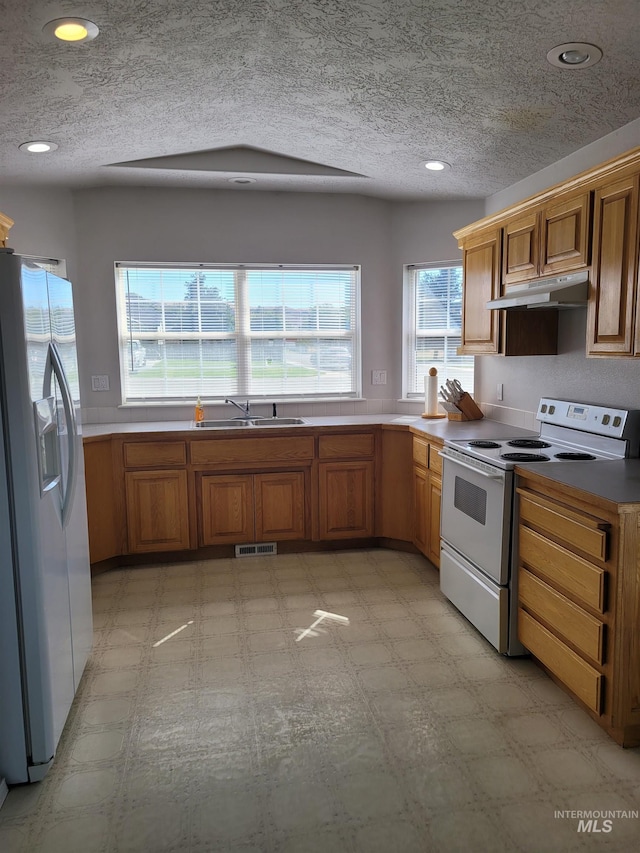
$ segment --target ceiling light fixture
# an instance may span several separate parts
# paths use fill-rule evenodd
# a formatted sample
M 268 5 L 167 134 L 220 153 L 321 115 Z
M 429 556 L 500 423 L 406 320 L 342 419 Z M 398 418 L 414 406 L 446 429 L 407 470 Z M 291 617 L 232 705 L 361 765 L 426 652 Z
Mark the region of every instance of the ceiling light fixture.
M 43 27 L 43 32 L 50 38 L 77 44 L 86 42 L 95 39 L 99 32 L 97 25 L 87 19 L 70 17 L 55 19 L 49 22 Z
M 602 57 L 602 50 L 596 46 L 588 43 L 565 43 L 552 48 L 547 54 L 547 59 L 551 65 L 563 68 L 584 68 L 596 64 Z
M 39 141 L 32 141 L 23 143 L 18 146 L 19 150 L 31 153 L 46 153 L 57 150 L 58 146 L 56 143 L 41 140 Z
M 428 170 L 437 172 L 447 170 L 451 168 L 450 164 L 440 160 L 429 160 L 424 163 L 424 167 Z
M 228 182 L 240 185 L 244 185 L 256 183 L 256 179 L 248 177 L 239 177 L 228 178 Z

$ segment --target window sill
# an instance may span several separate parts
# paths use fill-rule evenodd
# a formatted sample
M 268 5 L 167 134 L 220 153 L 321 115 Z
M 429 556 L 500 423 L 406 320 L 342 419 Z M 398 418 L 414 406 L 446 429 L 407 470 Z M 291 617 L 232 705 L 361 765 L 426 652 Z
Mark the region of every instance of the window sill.
M 249 401 L 252 406 L 269 405 L 273 404 L 285 406 L 290 404 L 295 405 L 321 403 L 341 403 L 366 402 L 367 398 L 361 397 L 348 397 L 288 398 L 279 400 L 265 399 L 253 399 L 249 397 Z M 118 404 L 117 409 L 184 408 L 192 409 L 196 399 L 192 401 L 154 401 L 144 402 L 140 401 L 123 403 Z M 202 398 L 202 404 L 208 407 L 229 406 L 223 400 L 210 401 Z M 248 399 L 243 395 L 233 395 L 236 400 L 243 401 Z

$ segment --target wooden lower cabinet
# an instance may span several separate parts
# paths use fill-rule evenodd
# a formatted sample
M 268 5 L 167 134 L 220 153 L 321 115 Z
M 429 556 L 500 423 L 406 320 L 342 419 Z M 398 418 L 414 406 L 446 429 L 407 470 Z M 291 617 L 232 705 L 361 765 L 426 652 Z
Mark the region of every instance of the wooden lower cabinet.
M 129 553 L 139 553 L 189 549 L 190 543 L 187 478 L 187 470 L 163 471 L 129 471 L 125 473 L 126 511 Z
M 535 472 L 518 474 L 517 503 L 518 543 L 518 635 L 521 642 L 558 682 L 574 695 L 609 734 L 624 746 L 640 746 L 640 505 L 619 505 L 560 485 Z
M 85 478 L 89 547 L 91 562 L 99 562 L 119 555 L 122 550 L 122 532 L 123 524 L 119 522 L 119 515 L 117 511 L 116 485 L 114 479 L 114 466 L 111 437 L 104 439 L 85 442 L 84 448 Z
M 255 512 L 256 541 L 268 541 L 301 540 L 306 538 L 305 485 L 305 476 L 303 472 L 290 472 L 258 474 L 254 476 Z
M 427 557 L 433 564 L 439 568 L 440 564 L 440 520 L 442 483 L 441 476 L 430 472 L 428 480 L 427 505 L 428 509 L 428 544 Z
M 441 479 L 442 463 L 439 452 L 443 444 L 429 441 L 419 436 L 413 436 L 413 462 L 414 528 L 413 544 L 438 568 L 440 564 L 440 520 L 441 498 Z
M 545 493 L 523 479 L 518 489 L 518 556 L 519 574 L 518 611 L 519 639 L 527 649 L 597 717 L 611 714 L 611 649 L 606 649 L 605 639 L 614 621 L 611 603 L 604 592 L 615 585 L 615 564 L 611 558 L 615 553 L 616 535 L 613 523 L 595 507 L 572 501 L 569 494 L 557 495 Z
M 254 511 L 254 494 L 253 475 L 207 475 L 201 477 L 200 508 L 200 544 L 205 545 L 246 543 L 254 541 L 255 532 Z
M 319 462 L 319 535 L 321 540 L 369 537 L 374 536 L 374 461 L 343 461 L 341 462 Z
M 202 475 L 201 480 L 201 510 L 200 545 L 239 544 L 248 542 L 275 541 L 304 539 L 306 534 L 305 491 L 304 473 L 296 471 L 258 474 L 230 475 Z
M 429 475 L 427 470 L 414 464 L 413 473 L 414 517 L 414 530 L 413 543 L 427 558 L 429 554 L 429 530 L 430 526 L 429 521 Z

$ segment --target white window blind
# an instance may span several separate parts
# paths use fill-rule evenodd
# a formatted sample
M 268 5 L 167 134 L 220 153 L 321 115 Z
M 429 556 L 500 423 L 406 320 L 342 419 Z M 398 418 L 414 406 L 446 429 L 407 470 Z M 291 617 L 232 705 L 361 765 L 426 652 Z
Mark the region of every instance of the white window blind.
M 197 395 L 209 400 L 235 395 L 283 400 L 287 399 L 359 396 L 359 266 L 165 265 L 117 263 L 116 280 L 123 402 L 148 401 L 192 401 Z
M 438 369 L 439 384 L 443 384 L 446 379 L 458 379 L 466 391 L 473 393 L 474 361 L 472 356 L 457 356 L 456 351 L 461 344 L 462 268 L 459 262 L 429 265 L 413 265 L 405 267 L 405 318 L 404 397 L 422 397 L 424 393 L 424 378 L 432 366 Z

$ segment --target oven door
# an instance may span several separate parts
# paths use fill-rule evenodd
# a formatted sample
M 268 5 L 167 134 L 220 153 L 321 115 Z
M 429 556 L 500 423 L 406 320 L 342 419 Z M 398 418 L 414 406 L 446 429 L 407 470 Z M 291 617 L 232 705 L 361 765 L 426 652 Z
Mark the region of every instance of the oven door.
M 507 585 L 509 577 L 509 557 L 512 505 L 512 473 L 484 463 L 476 463 L 474 459 L 455 451 L 450 454 L 446 448 L 443 453 L 441 528 L 441 538 L 449 543 L 499 585 Z

